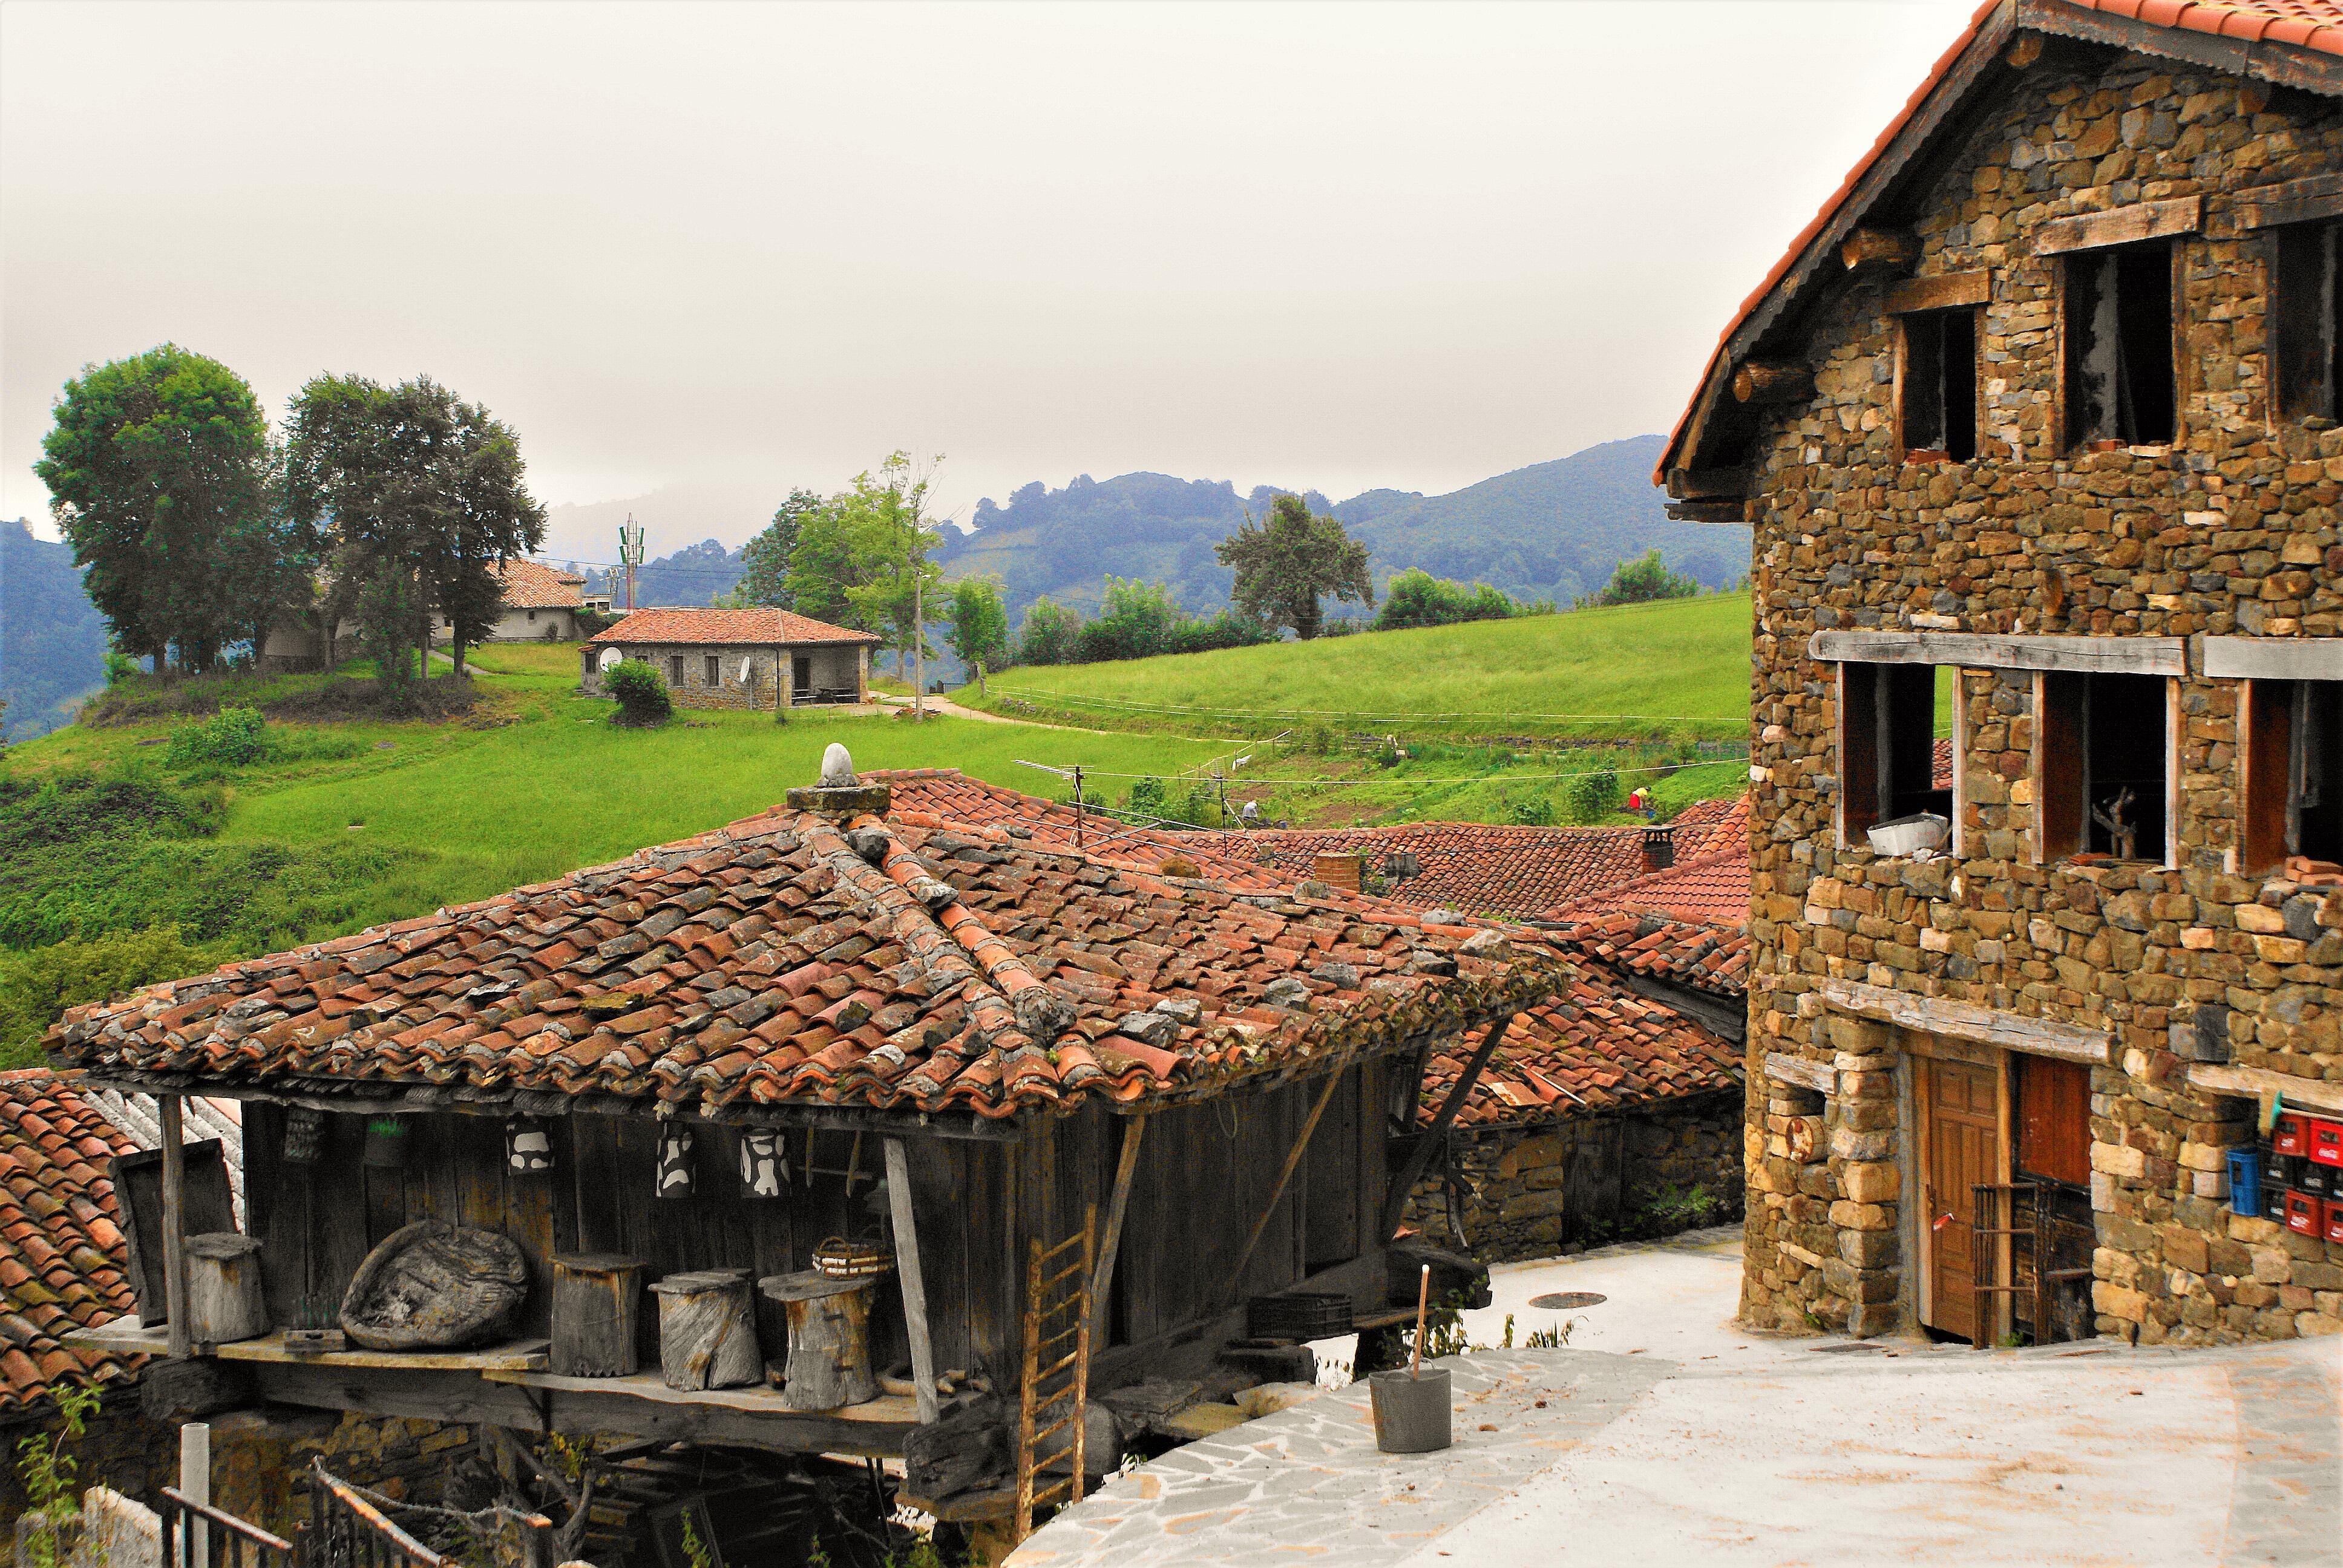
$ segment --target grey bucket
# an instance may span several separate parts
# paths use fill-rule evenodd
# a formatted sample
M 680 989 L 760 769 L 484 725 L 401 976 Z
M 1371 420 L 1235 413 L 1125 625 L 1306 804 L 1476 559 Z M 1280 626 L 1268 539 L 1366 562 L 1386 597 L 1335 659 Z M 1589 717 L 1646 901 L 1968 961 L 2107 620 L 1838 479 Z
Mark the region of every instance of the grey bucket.
M 1384 1452 L 1409 1453 L 1443 1450 L 1451 1445 L 1450 1376 L 1447 1368 L 1424 1368 L 1420 1378 L 1413 1378 L 1403 1369 L 1370 1374 L 1370 1390 L 1378 1450 Z

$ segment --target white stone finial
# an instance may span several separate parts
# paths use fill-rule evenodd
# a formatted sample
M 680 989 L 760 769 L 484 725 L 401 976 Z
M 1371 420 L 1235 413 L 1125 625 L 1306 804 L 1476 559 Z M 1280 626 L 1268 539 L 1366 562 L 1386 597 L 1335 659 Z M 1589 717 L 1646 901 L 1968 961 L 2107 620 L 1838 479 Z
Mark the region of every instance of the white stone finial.
M 821 788 L 853 788 L 859 783 L 847 747 L 833 741 L 827 748 L 824 754 L 819 781 Z

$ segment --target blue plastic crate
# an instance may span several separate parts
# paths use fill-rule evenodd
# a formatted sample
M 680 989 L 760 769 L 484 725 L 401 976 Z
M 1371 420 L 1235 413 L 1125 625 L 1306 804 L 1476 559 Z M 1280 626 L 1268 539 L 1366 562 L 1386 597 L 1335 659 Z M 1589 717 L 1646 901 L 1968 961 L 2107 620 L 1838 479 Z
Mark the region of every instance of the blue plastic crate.
M 2228 1150 L 2227 1156 L 2233 1212 L 2242 1217 L 2260 1218 L 2264 1216 L 2260 1151 L 2252 1148 Z

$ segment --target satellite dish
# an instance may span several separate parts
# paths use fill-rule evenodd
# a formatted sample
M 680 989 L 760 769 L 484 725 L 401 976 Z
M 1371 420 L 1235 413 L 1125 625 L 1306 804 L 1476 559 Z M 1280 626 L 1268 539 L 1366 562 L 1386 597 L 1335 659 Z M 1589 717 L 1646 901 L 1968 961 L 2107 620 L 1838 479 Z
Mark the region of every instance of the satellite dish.
M 598 663 L 601 673 L 608 674 L 624 657 L 617 648 L 608 648 L 603 652 Z
M 751 658 L 744 656 L 741 659 L 738 677 L 738 680 L 744 686 L 751 682 L 752 662 Z

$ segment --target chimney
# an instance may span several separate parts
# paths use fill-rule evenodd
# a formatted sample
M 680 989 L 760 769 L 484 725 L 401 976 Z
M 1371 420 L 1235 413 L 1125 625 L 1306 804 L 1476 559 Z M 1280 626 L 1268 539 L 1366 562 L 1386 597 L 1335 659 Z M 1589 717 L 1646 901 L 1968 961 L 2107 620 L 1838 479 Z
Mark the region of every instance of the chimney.
M 1642 829 L 1643 862 L 1646 870 L 1655 870 L 1671 867 L 1675 861 L 1673 826 L 1654 826 Z
M 1312 879 L 1350 891 L 1360 891 L 1362 883 L 1362 853 L 1353 851 L 1316 854 L 1313 863 Z

